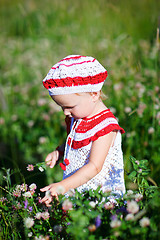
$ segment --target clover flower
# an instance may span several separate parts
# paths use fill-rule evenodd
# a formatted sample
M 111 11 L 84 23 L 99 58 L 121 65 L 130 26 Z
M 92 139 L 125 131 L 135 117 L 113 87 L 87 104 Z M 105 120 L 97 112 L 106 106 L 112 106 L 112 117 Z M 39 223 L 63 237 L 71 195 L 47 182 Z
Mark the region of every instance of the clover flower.
M 133 194 L 133 191 L 132 190 L 128 190 L 126 195 L 129 196 Z
M 67 193 L 70 197 L 73 197 L 75 194 L 75 190 L 74 189 L 70 189 Z M 62 186 L 61 186 L 63 189 L 63 191 L 62 190 L 60 191 L 63 195 L 63 193 L 65 190 Z M 58 193 L 59 191 L 58 189 L 58 192 L 57 193 L 59 194 L 61 193 Z
M 20 186 L 20 190 L 24 192 L 28 190 L 27 189 L 28 185 L 24 183 Z
M 39 220 L 41 219 L 42 214 L 43 213 L 39 212 L 37 214 L 36 212 L 35 218 Z
M 23 194 L 24 197 L 28 197 L 28 198 L 32 197 L 31 192 L 28 191 Z
M 19 190 L 14 190 L 13 193 L 14 196 L 17 197 L 21 197 L 21 191 Z
M 31 232 L 29 232 L 28 235 L 28 237 L 32 237 L 33 233 Z
M 146 227 L 150 225 L 150 219 L 147 217 L 143 217 L 139 222 L 140 226 L 142 227 Z
M 107 210 L 113 209 L 114 208 L 114 204 L 110 202 L 108 202 L 104 204 L 104 208 Z
M 63 210 L 68 211 L 66 210 L 71 210 L 72 208 L 72 202 L 68 199 L 67 199 L 63 202 L 62 206 Z
M 32 183 L 29 187 L 30 190 L 35 190 L 37 187 L 35 183 Z
M 138 212 L 139 211 L 139 207 L 137 203 L 138 202 L 131 200 L 133 201 L 128 201 L 127 204 L 127 211 L 130 213 L 134 214 Z
M 96 202 L 92 201 L 90 201 L 89 204 L 92 208 L 95 208 L 96 204 Z
M 27 217 L 29 218 L 25 218 L 24 220 L 24 224 L 26 228 L 30 228 L 34 225 L 34 221 L 33 218 Z
M 143 199 L 143 195 L 139 193 L 138 192 L 135 196 L 135 201 L 138 202 Z
M 47 210 L 46 212 L 42 212 L 41 215 L 41 217 L 45 220 L 49 219 L 50 216 Z
M 59 195 L 64 193 L 65 189 L 62 185 L 59 185 L 56 189 L 57 194 Z
M 156 130 L 152 127 L 151 126 L 148 130 L 148 134 L 153 134 L 155 131 Z
M 128 221 L 133 220 L 134 219 L 134 215 L 131 213 L 130 213 L 126 215 L 125 220 Z
M 112 220 L 110 224 L 111 228 L 116 228 L 121 226 L 121 221 L 117 219 L 113 220 Z

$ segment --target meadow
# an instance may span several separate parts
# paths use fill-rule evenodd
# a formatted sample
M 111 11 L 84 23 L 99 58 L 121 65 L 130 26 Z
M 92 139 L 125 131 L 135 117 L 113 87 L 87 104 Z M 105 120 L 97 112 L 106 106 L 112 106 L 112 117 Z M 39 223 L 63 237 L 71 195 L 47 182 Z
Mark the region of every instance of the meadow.
M 120 124 L 125 130 L 123 138 L 123 148 L 126 186 L 127 190 L 139 191 L 145 195 L 145 205 L 154 188 L 158 188 L 160 181 L 160 89 L 160 42 L 159 38 L 160 18 L 159 14 L 160 4 L 157 0 L 126 1 L 108 0 L 67 1 L 63 0 L 44 1 L 0 0 L 0 43 L 1 47 L 0 68 L 0 180 L 1 189 L 0 193 L 2 197 L 12 192 L 14 184 L 19 185 L 36 183 L 38 189 L 47 184 L 61 180 L 63 172 L 59 166 L 52 170 L 48 169 L 42 172 L 37 168 L 29 174 L 26 168 L 29 164 L 40 167 L 43 163 L 46 155 L 63 142 L 66 136 L 63 112 L 55 105 L 42 85 L 42 81 L 51 66 L 64 57 L 71 54 L 76 54 L 92 56 L 99 60 L 108 71 L 109 75 L 105 83 L 103 90 L 107 97 L 105 101 L 106 106 L 111 109 L 114 114 L 118 119 Z M 142 162 L 143 176 L 139 175 L 142 182 L 137 182 L 139 168 L 134 169 L 130 156 Z M 110 239 L 125 239 L 131 234 L 134 240 L 134 234 L 127 232 L 126 237 L 121 234 L 125 228 L 125 222 L 118 236 L 112 231 L 107 233 Z M 103 239 L 105 235 L 97 238 L 96 231 L 88 231 L 85 236 L 74 235 L 72 239 L 87 239 L 90 233 L 90 239 Z M 80 233 L 89 219 L 99 217 L 98 206 L 94 214 L 83 221 L 86 223 L 78 228 Z M 56 230 L 56 235 L 50 235 L 51 239 L 62 239 L 65 235 L 64 231 Z M 76 218 L 71 212 L 73 224 L 70 228 L 69 233 L 76 233 Z M 151 228 L 154 233 L 156 223 L 158 224 L 158 215 L 155 215 Z M 7 213 L 11 208 L 1 200 L 1 207 L 4 211 L 3 206 L 8 206 Z M 87 195 L 85 204 L 88 208 L 88 200 L 95 197 Z M 156 239 L 157 235 L 151 234 L 149 239 Z M 149 230 L 144 230 L 144 240 Z M 155 196 L 155 208 L 159 206 Z M 39 234 L 35 232 L 36 239 L 40 239 Z M 147 196 L 146 190 L 153 187 Z M 17 200 L 13 199 L 9 200 L 17 204 Z M 57 218 L 56 227 L 61 220 Z M 136 239 L 142 234 L 140 230 Z M 104 209 L 99 208 L 101 214 Z M 29 213 L 26 207 L 25 214 Z M 19 234 L 16 239 L 21 239 Z M 34 203 L 32 198 L 30 205 Z M 11 239 L 15 239 L 14 233 Z M 82 212 L 77 213 L 80 217 Z M 77 197 L 82 201 L 81 196 Z M 138 208 L 143 208 L 141 204 Z M 4 238 L 0 234 L 0 239 Z

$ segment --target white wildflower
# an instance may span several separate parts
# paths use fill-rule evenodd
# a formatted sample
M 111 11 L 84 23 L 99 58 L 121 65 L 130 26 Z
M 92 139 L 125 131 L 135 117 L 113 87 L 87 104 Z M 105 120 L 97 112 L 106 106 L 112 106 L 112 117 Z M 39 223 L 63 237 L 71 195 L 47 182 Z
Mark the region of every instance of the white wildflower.
M 124 111 L 126 112 L 124 113 L 129 113 L 133 110 L 129 107 L 125 107 Z
M 96 202 L 92 201 L 90 201 L 89 204 L 92 208 L 95 208 L 96 204 Z
M 36 212 L 35 218 L 37 219 L 41 219 L 42 214 L 40 213 L 42 212 L 38 212 L 37 214 Z
M 108 202 L 104 204 L 104 208 L 108 210 L 113 209 L 114 208 L 114 204 L 112 202 Z
M 28 235 L 28 237 L 32 237 L 33 233 L 31 232 L 29 232 Z
M 138 212 L 139 211 L 139 207 L 137 203 L 138 202 L 131 200 L 133 201 L 128 201 L 127 204 L 127 211 L 130 213 L 134 214 Z
M 72 202 L 68 199 L 66 199 L 63 203 L 62 205 L 63 209 L 63 210 L 67 211 L 68 210 L 72 210 Z
M 113 220 L 112 220 L 110 224 L 110 225 L 112 228 L 116 228 L 121 226 L 121 221 L 117 219 Z
M 59 195 L 64 193 L 65 192 L 65 188 L 61 185 L 59 185 L 56 189 L 57 194 Z
M 71 197 L 75 195 L 75 190 L 73 189 L 71 189 L 66 193 Z M 58 189 L 58 191 L 59 191 L 59 190 Z M 62 191 L 62 193 L 63 193 L 63 192 Z
M 26 192 L 24 191 L 28 191 L 27 190 L 28 185 L 24 183 L 20 186 L 21 191 Z
M 50 216 L 48 212 L 46 211 L 47 212 L 43 212 L 42 211 L 41 216 L 44 220 L 49 219 Z
M 153 134 L 155 130 L 153 127 L 150 127 L 148 130 L 148 134 Z
M 143 199 L 143 195 L 139 193 L 138 192 L 135 196 L 135 200 L 138 202 Z
M 30 190 L 35 190 L 37 187 L 35 183 L 32 183 L 29 187 Z
M 133 195 L 133 191 L 132 190 L 128 190 L 127 192 L 127 196 Z
M 34 221 L 33 218 L 27 217 L 29 218 L 25 218 L 24 220 L 24 224 L 26 228 L 30 228 L 34 225 Z
M 32 197 L 31 193 L 28 191 L 23 194 L 24 197 L 28 197 L 28 198 Z
M 126 221 L 129 221 L 134 219 L 134 215 L 131 213 L 129 214 L 127 214 L 125 218 Z
M 150 219 L 147 217 L 143 217 L 139 222 L 140 226 L 142 227 L 146 227 L 150 225 Z

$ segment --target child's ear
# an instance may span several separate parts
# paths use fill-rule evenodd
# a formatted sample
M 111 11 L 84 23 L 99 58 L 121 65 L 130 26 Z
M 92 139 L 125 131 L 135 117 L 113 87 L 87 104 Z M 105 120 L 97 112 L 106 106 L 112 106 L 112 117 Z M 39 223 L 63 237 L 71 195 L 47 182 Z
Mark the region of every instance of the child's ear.
M 100 91 L 96 92 L 92 92 L 91 95 L 94 102 L 96 102 L 100 97 L 100 93 L 101 95 Z

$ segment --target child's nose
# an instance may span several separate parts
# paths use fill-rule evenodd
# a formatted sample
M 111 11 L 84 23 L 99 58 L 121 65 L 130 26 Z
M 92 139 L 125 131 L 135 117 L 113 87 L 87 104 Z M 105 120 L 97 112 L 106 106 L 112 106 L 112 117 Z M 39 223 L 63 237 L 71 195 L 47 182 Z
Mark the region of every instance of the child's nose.
M 70 115 L 70 113 L 69 109 L 63 109 L 64 114 L 65 116 Z

